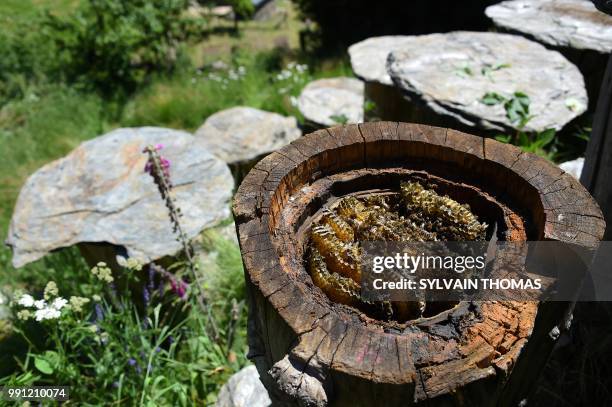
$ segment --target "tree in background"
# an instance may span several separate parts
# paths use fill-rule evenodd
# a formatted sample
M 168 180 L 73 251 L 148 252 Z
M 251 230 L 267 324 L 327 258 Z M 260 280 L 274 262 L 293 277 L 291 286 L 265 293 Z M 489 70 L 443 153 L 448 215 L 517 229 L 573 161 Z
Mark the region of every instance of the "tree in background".
M 81 8 L 71 15 L 58 17 L 48 13 L 44 23 L 47 34 L 57 50 L 58 68 L 68 81 L 80 83 L 88 87 L 92 87 L 104 94 L 115 94 L 117 90 L 129 94 L 153 72 L 171 70 L 175 65 L 180 44 L 190 36 L 203 22 L 187 16 L 185 12 L 189 5 L 189 0 L 88 0 Z
M 330 53 L 345 53 L 347 46 L 372 36 L 405 34 L 409 35 L 458 30 L 468 30 L 483 31 L 489 28 L 490 22 L 483 12 L 486 7 L 500 0 L 450 1 L 415 0 L 411 1 L 389 0 L 379 0 L 375 2 L 367 0 L 292 0 L 300 12 L 302 19 L 317 24 L 314 28 L 308 29 L 301 34 L 302 48 Z

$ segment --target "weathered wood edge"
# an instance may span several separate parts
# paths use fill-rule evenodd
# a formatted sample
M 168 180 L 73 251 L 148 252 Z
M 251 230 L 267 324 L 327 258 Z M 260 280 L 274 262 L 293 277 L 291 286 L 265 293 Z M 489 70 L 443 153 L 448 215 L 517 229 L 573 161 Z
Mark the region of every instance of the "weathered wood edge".
M 354 350 L 348 358 L 339 357 L 345 349 L 354 349 L 356 345 L 340 347 L 352 337 L 359 341 L 368 341 L 373 333 L 360 327 L 356 333 L 351 327 L 341 328 L 347 325 L 311 299 L 307 289 L 294 281 L 283 271 L 271 239 L 277 214 L 272 198 L 277 194 L 286 199 L 294 189 L 311 181 L 309 173 L 321 177 L 339 170 L 375 165 L 379 157 L 370 154 L 372 143 L 383 144 L 375 149 L 389 159 L 431 156 L 444 157 L 476 172 L 484 170 L 486 160 L 498 165 L 506 177 L 517 177 L 538 196 L 543 216 L 535 221 L 541 222 L 542 238 L 587 245 L 596 244 L 603 234 L 604 224 L 601 212 L 584 188 L 568 175 L 543 159 L 521 151 L 516 147 L 452 130 L 421 125 L 389 122 L 374 123 L 336 127 L 311 133 L 270 155 L 255 166 L 238 190 L 234 207 L 243 258 L 249 279 L 257 286 L 300 340 L 292 354 L 304 360 L 310 360 L 315 354 L 335 369 L 351 374 L 356 373 L 355 366 L 344 365 L 344 360 L 354 360 Z M 380 341 L 364 347 L 361 364 L 376 367 L 380 353 Z M 397 372 L 377 372 L 391 382 L 400 383 L 412 380 L 410 373 L 402 370 L 399 362 Z M 386 347 L 397 347 L 393 354 L 400 355 L 400 345 L 396 340 L 394 346 L 390 341 Z M 338 163 L 337 149 L 343 149 L 343 161 Z M 516 187 L 516 183 L 508 182 L 508 188 Z M 293 306 L 289 306 L 287 299 L 293 299 Z M 339 344 L 335 349 L 330 348 L 333 343 Z M 371 359 L 372 364 L 362 363 Z M 371 373 L 371 378 L 380 377 Z

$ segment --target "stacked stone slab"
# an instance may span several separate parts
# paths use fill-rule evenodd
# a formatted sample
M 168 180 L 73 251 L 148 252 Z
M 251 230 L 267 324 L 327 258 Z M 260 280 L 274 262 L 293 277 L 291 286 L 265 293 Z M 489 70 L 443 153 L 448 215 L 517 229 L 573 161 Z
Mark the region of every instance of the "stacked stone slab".
M 363 82 L 355 78 L 341 77 L 316 80 L 308 84 L 302 91 L 297 102 L 297 106 L 299 110 L 304 117 L 307 124 L 313 128 L 321 128 L 339 124 L 352 123 L 359 123 L 363 121 L 364 86 Z
M 226 164 L 211 154 L 203 143 L 186 132 L 154 127 L 118 129 L 82 144 L 68 155 L 41 168 L 27 180 L 20 193 L 10 225 L 7 243 L 13 250 L 13 263 L 16 268 L 38 259 L 51 251 L 78 244 L 90 262 L 106 261 L 114 265 L 117 256 L 132 257 L 146 263 L 177 253 L 181 248 L 168 218 L 167 210 L 151 177 L 144 170 L 147 157 L 141 150 L 148 145 L 164 145 L 159 153 L 170 162 L 170 175 L 174 185 L 173 194 L 182 213 L 181 224 L 188 238 L 196 237 L 203 229 L 213 226 L 229 216 L 229 203 L 235 185 Z
M 409 108 L 409 104 L 393 83 L 386 69 L 386 63 L 389 53 L 414 43 L 416 37 L 406 36 L 383 36 L 370 38 L 352 45 L 348 50 L 353 71 L 355 75 L 365 82 L 364 94 L 365 100 L 364 121 L 383 120 L 402 120 L 404 114 Z
M 277 114 L 249 107 L 243 107 L 239 106 L 220 111 L 210 116 L 196 132 L 195 136 L 204 144 L 209 151 L 229 165 L 238 184 L 254 164 L 264 156 L 280 148 L 301 136 L 301 132 L 294 117 L 287 117 Z
M 577 68 L 558 52 L 549 50 L 540 44 L 515 35 L 481 32 L 454 32 L 445 34 L 433 34 L 413 37 L 404 43 L 401 48 L 390 53 L 387 62 L 387 71 L 396 87 L 411 101 L 409 108 L 402 111 L 402 120 L 438 125 L 498 132 L 514 132 L 518 130 L 537 132 L 549 129 L 560 130 L 566 124 L 585 111 L 588 101 L 582 76 Z M 512 99 L 517 91 L 526 94 L 530 100 L 529 111 L 530 119 L 525 123 L 510 119 L 503 101 Z M 485 104 L 483 98 L 487 94 L 502 98 L 498 104 Z
M 576 64 L 584 76 L 592 107 L 596 103 L 604 73 L 607 55 L 612 51 L 612 17 L 596 9 L 591 1 L 583 0 L 509 0 L 488 7 L 485 12 L 488 17 L 492 19 L 495 25 L 501 29 L 527 36 L 547 46 L 560 51 L 571 61 Z

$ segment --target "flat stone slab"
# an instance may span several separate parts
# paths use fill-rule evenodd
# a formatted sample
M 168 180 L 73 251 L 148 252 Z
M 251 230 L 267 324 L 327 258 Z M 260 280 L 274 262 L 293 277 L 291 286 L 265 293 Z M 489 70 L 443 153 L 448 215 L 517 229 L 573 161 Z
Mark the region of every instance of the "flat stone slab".
M 388 54 L 394 51 L 400 50 L 404 47 L 409 47 L 416 42 L 416 37 L 412 36 L 381 36 L 379 37 L 373 37 L 351 45 L 348 49 L 353 72 L 359 78 L 367 82 L 376 82 L 386 85 L 393 86 L 392 80 L 387 72 L 386 65 Z
M 154 127 L 118 129 L 82 144 L 67 156 L 42 167 L 27 180 L 20 193 L 10 225 L 7 243 L 13 250 L 13 266 L 20 267 L 42 257 L 52 250 L 80 243 L 103 242 L 125 247 L 129 256 L 148 262 L 176 253 L 182 248 L 175 239 L 165 206 L 151 176 L 143 171 L 148 157 L 141 152 L 146 145 L 162 144 L 161 155 L 170 161 L 170 174 L 174 187 L 173 192 L 177 205 L 183 213 L 181 224 L 188 237 L 193 238 L 205 228 L 212 226 L 230 215 L 229 204 L 234 186 L 233 178 L 226 164 L 211 154 L 203 143 L 186 132 Z
M 229 380 L 221 389 L 216 403 L 216 407 L 266 407 L 271 405 L 271 401 L 265 388 L 261 382 L 256 368 L 253 364 L 244 368 L 229 378 Z
M 342 77 L 316 80 L 308 84 L 302 91 L 297 102 L 297 106 L 305 119 L 321 127 L 331 126 L 342 123 L 344 119 L 348 123 L 363 123 L 364 83 L 356 78 Z
M 610 53 L 612 49 L 612 16 L 607 15 L 597 9 L 591 1 L 583 0 L 509 0 L 488 7 L 485 12 L 488 17 L 492 19 L 497 26 L 528 35 L 543 43 L 555 46 L 598 51 L 602 53 Z
M 231 165 L 239 165 L 256 160 L 282 147 L 301 136 L 301 132 L 294 117 L 286 117 L 279 114 L 248 107 L 234 107 L 216 113 L 210 116 L 196 132 L 195 136 L 216 156 Z
M 453 32 L 446 34 L 434 34 L 415 37 L 416 41 L 398 51 L 389 53 L 387 69 L 396 86 L 413 100 L 426 106 L 438 114 L 451 116 L 468 126 L 504 131 L 518 129 L 519 125 L 506 117 L 507 112 L 502 103 L 487 105 L 481 101 L 486 93 L 494 93 L 510 100 L 516 91 L 527 95 L 530 101 L 529 112 L 531 118 L 523 128 L 527 132 L 541 131 L 551 128 L 559 130 L 567 123 L 584 112 L 589 104 L 582 75 L 577 68 L 558 52 L 546 49 L 543 45 L 515 35 L 483 32 Z

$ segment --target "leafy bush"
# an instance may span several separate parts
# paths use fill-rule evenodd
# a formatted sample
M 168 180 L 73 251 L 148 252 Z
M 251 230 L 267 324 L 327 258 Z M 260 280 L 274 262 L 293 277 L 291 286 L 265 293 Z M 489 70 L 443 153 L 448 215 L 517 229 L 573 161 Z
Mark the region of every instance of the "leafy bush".
M 181 43 L 194 33 L 201 21 L 186 17 L 184 12 L 189 4 L 189 0 L 89 0 L 86 4 L 73 14 L 60 17 L 48 14 L 45 23 L 50 41 L 58 51 L 59 68 L 69 81 L 76 81 L 100 91 L 105 95 L 114 94 L 117 90 L 131 92 L 153 72 L 170 70 L 174 67 Z

